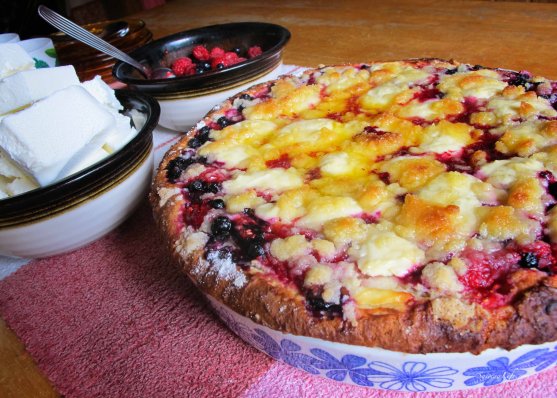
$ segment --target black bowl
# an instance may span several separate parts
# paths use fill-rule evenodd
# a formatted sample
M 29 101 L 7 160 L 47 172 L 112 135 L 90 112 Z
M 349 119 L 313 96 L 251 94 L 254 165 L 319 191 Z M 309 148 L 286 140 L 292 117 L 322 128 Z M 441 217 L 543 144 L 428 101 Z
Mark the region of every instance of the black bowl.
M 226 50 L 237 48 L 245 50 L 252 46 L 257 45 L 261 47 L 263 51 L 261 55 L 220 70 L 215 70 L 200 74 L 164 79 L 145 79 L 133 67 L 119 61 L 113 68 L 113 74 L 116 79 L 126 84 L 131 88 L 140 90 L 160 98 L 167 96 L 174 96 L 178 93 L 194 91 L 199 94 L 235 85 L 243 81 L 249 80 L 279 65 L 282 57 L 282 50 L 289 40 L 291 35 L 287 29 L 279 25 L 256 22 L 243 22 L 209 26 L 178 33 L 156 40 L 133 51 L 130 55 L 143 64 L 147 65 L 151 68 L 169 67 L 175 59 L 191 55 L 192 49 L 197 45 L 204 45 L 210 48 L 218 46 Z

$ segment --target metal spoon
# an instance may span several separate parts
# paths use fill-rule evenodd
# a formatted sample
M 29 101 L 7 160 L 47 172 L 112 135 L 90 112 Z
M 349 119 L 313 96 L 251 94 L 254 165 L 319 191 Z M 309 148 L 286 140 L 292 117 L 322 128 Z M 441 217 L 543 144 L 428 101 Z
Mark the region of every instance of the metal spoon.
M 61 31 L 85 44 L 90 46 L 123 62 L 128 64 L 139 71 L 146 79 L 161 79 L 175 76 L 171 70 L 163 67 L 152 69 L 140 63 L 125 53 L 78 25 L 45 6 L 39 5 L 38 10 L 38 14 L 47 22 Z
M 104 26 L 103 30 L 99 36 L 102 38 L 107 38 L 113 36 L 120 37 L 124 37 L 129 31 L 129 24 L 124 21 L 116 21 L 109 23 L 105 26 Z

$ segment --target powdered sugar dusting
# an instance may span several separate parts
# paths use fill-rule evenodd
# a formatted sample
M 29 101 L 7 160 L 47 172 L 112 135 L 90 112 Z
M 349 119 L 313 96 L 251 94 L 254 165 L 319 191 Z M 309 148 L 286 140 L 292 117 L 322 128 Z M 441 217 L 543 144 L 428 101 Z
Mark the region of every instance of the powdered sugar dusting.
M 194 266 L 191 271 L 192 274 L 199 277 L 205 275 L 208 271 L 210 267 L 210 263 L 203 259 L 199 259 Z
M 244 274 L 238 270 L 230 252 L 221 250 L 215 250 L 213 251 L 209 251 L 207 255 L 207 259 L 213 267 L 219 278 L 232 282 L 235 287 L 241 287 L 246 284 L 247 280 Z

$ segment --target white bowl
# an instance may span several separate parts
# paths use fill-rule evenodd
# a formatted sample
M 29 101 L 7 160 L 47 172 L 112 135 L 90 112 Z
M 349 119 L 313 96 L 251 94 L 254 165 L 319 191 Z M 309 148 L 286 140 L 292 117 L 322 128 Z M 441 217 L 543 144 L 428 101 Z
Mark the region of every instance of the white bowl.
M 449 353 L 411 354 L 373 348 L 331 342 L 319 339 L 283 333 L 252 322 L 249 318 L 240 315 L 211 297 L 207 296 L 214 310 L 231 330 L 249 344 L 273 358 L 312 374 L 347 384 L 392 391 L 411 392 L 434 392 L 460 390 L 491 386 L 527 377 L 554 367 L 557 362 L 557 349 L 555 341 L 537 345 L 524 345 L 509 351 L 500 349 L 488 349 L 478 355 L 467 353 Z
M 146 121 L 133 139 L 118 151 L 97 163 L 58 182 L 6 199 L 0 200 L 0 255 L 33 258 L 50 256 L 70 251 L 85 245 L 101 237 L 113 229 L 126 219 L 146 196 L 150 184 L 153 167 L 153 156 L 152 133 L 158 122 L 159 108 L 155 100 L 141 93 L 134 93 L 123 91 L 116 91 L 116 95 L 126 110 L 137 110 L 145 115 Z
M 2 33 L 4 34 L 0 34 L 0 44 L 9 43 L 15 43 L 20 41 L 20 38 L 18 34 L 16 33 Z
M 35 62 L 35 68 L 53 67 L 56 66 L 58 62 L 56 52 L 52 40 L 49 38 L 34 38 L 17 42 L 33 59 Z

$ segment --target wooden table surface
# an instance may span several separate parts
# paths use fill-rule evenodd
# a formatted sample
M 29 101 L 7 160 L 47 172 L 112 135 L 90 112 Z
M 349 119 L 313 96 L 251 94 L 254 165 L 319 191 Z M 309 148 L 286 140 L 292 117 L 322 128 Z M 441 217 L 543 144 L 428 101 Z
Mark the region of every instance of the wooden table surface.
M 371 1 L 367 0 L 321 1 L 303 1 L 287 0 L 277 1 L 245 0 L 225 1 L 209 0 L 167 1 L 166 5 L 134 15 L 144 20 L 156 38 L 188 29 L 207 25 L 239 21 L 262 21 L 276 23 L 286 27 L 292 32 L 292 38 L 287 47 L 284 56 L 284 63 L 308 66 L 378 60 L 393 60 L 416 57 L 437 57 L 488 66 L 530 71 L 557 80 L 557 4 L 473 1 L 425 0 Z M 59 396 L 40 372 L 15 335 L 0 321 L 0 397 L 49 397 Z

